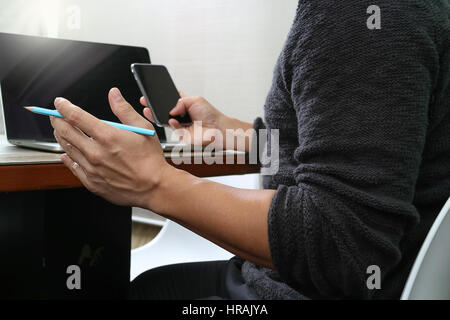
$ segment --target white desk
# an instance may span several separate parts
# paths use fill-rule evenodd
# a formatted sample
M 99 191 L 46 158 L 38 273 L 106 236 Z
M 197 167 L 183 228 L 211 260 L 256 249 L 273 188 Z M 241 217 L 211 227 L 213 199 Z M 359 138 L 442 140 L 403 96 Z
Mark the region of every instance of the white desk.
M 36 164 L 42 164 L 61 163 L 59 156 L 61 156 L 56 153 L 46 152 L 23 148 L 19 147 L 9 144 L 7 140 L 5 135 L 0 135 L 0 165 L 13 165 Z

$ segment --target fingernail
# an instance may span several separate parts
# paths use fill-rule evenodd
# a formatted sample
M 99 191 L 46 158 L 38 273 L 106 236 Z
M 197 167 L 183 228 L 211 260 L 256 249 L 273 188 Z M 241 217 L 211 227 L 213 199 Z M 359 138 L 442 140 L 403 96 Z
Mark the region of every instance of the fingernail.
M 58 97 L 55 99 L 55 104 L 54 102 L 56 109 L 57 107 L 57 110 L 60 105 L 65 99 L 60 97 Z
M 113 88 L 112 92 L 112 96 L 115 101 L 119 101 L 123 98 L 122 97 L 120 90 L 117 88 Z

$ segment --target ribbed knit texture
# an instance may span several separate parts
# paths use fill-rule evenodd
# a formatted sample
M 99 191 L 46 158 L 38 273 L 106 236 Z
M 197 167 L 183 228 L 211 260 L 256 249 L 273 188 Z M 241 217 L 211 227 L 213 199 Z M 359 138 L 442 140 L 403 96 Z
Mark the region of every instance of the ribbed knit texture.
M 270 271 L 245 261 L 242 270 L 243 277 L 261 298 L 276 299 L 309 297 L 330 299 L 343 298 L 399 298 L 415 257 L 431 225 L 450 193 L 450 4 L 448 0 L 385 0 L 371 1 L 349 0 L 300 0 L 296 17 L 275 69 L 273 83 L 265 105 L 265 125 L 270 129 L 280 129 L 280 170 L 276 175 L 264 177 L 264 187 L 277 190 L 269 211 L 269 239 L 272 258 L 276 271 Z M 366 284 L 367 268 L 374 264 L 381 268 L 381 290 L 369 290 Z M 381 7 L 381 30 L 369 30 L 366 25 L 368 7 L 373 4 Z

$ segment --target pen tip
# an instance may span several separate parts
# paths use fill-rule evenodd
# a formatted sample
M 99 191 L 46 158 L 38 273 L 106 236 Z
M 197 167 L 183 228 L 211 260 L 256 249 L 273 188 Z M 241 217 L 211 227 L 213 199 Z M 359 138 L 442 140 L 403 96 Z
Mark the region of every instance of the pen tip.
M 34 107 L 30 106 L 25 106 L 24 108 L 30 111 L 32 111 L 32 108 Z

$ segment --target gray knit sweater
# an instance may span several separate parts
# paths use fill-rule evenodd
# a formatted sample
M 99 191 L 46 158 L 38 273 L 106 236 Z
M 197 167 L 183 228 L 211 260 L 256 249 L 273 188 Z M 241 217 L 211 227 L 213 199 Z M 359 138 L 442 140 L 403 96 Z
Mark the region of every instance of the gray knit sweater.
M 450 0 L 382 0 L 372 1 L 350 0 L 300 0 L 294 23 L 275 69 L 273 83 L 265 105 L 265 126 L 280 131 L 280 170 L 276 175 L 264 177 L 264 187 L 277 190 L 269 211 L 269 237 L 272 260 L 276 270 L 272 271 L 244 261 L 241 269 L 244 282 L 262 299 L 304 298 L 398 298 L 419 248 L 437 214 L 450 194 Z M 365 23 L 369 17 L 367 9 L 373 3 L 381 8 L 381 29 L 370 30 Z M 381 289 L 369 290 L 366 283 L 368 277 L 367 268 L 372 265 L 380 266 L 381 273 Z M 258 129 L 263 125 L 260 119 L 255 122 Z

